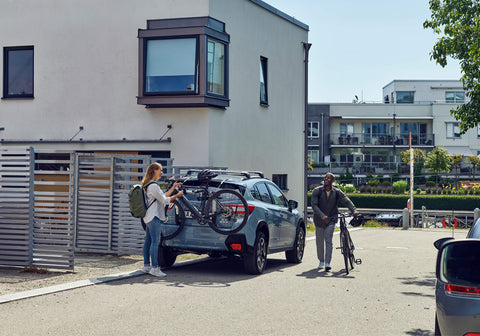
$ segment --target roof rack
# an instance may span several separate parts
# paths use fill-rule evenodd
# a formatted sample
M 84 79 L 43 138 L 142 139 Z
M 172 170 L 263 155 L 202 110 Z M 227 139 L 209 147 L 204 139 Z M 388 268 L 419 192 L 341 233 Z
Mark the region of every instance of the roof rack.
M 255 177 L 264 178 L 264 174 L 262 172 L 258 171 L 242 171 L 228 170 L 224 170 L 208 169 L 211 171 L 219 174 L 220 175 L 228 175 L 241 176 L 245 178 L 243 179 L 248 179 L 252 178 L 252 175 L 258 175 Z M 187 175 L 200 172 L 205 169 L 192 169 L 188 170 Z

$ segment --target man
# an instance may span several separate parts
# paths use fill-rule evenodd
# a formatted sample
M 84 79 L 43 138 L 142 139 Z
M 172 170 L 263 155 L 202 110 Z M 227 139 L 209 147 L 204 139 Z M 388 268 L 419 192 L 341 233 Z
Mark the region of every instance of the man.
M 317 256 L 320 262 L 318 268 L 322 269 L 324 266 L 326 271 L 330 271 L 331 267 L 330 262 L 331 262 L 333 245 L 332 242 L 335 225 L 338 219 L 338 201 L 347 206 L 354 216 L 359 215 L 353 203 L 340 189 L 334 186 L 335 176 L 331 173 L 326 173 L 324 180 L 324 184 L 314 189 L 312 195 L 311 202 L 314 214 L 314 222 L 316 229 L 316 234 Z

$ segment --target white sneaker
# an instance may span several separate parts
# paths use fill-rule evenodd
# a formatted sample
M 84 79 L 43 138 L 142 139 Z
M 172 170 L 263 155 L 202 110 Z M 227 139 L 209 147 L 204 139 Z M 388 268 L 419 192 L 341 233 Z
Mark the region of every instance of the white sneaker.
M 149 273 L 150 274 L 157 277 L 163 277 L 167 275 L 161 271 L 159 267 L 152 267 Z
M 322 269 L 324 266 L 324 262 L 320 262 L 318 268 L 318 269 Z
M 145 273 L 149 273 L 151 269 L 151 266 L 149 265 L 144 265 L 142 269 L 140 270 Z

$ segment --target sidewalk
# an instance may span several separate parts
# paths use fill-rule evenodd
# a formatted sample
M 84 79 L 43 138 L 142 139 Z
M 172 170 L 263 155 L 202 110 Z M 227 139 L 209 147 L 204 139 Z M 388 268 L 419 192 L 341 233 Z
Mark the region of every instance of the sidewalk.
M 48 270 L 31 268 L 14 268 L 0 267 L 0 304 L 16 300 L 63 290 L 87 286 L 95 284 L 145 274 L 139 270 L 143 267 L 143 257 L 139 255 L 125 255 L 121 256 L 98 254 L 77 254 L 75 257 L 75 267 L 73 272 L 69 271 Z M 178 257 L 176 264 L 182 264 L 189 261 L 201 258 L 201 256 L 187 254 Z

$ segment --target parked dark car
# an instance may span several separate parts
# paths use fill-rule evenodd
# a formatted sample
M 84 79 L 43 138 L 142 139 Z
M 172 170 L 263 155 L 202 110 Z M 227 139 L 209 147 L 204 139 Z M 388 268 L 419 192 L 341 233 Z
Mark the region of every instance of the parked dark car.
M 459 240 L 451 238 L 444 238 L 437 240 L 434 244 L 438 251 L 436 266 L 436 287 L 435 291 L 436 301 L 435 330 L 435 335 L 480 335 L 480 218 L 472 227 L 467 235 L 467 239 Z

